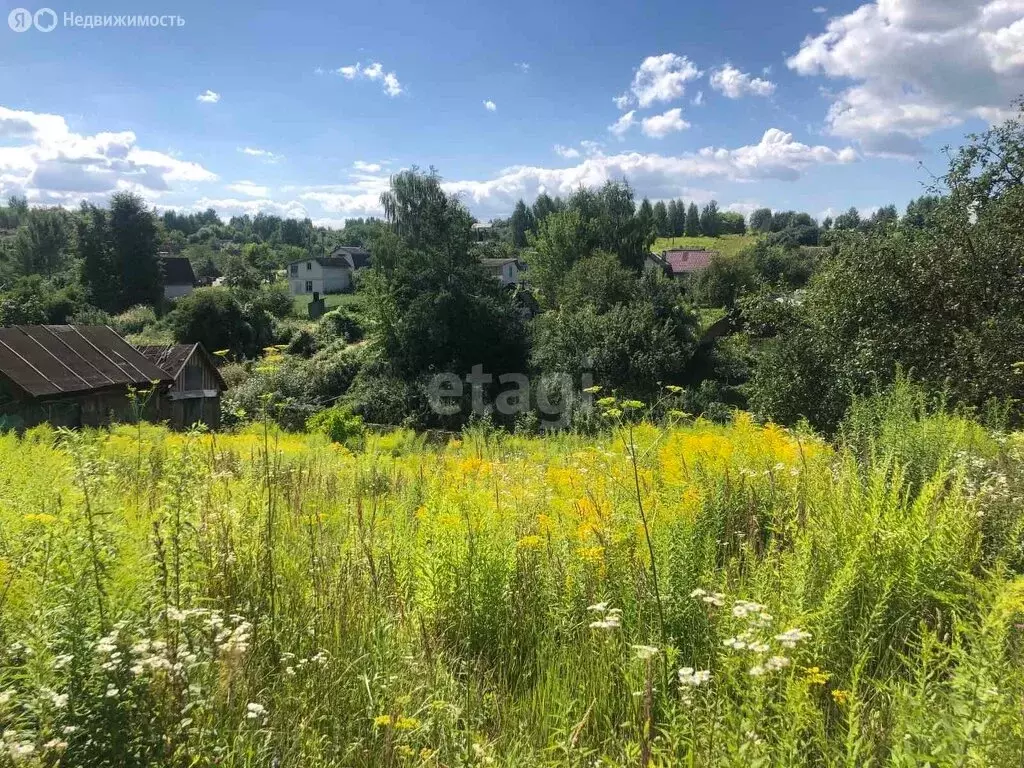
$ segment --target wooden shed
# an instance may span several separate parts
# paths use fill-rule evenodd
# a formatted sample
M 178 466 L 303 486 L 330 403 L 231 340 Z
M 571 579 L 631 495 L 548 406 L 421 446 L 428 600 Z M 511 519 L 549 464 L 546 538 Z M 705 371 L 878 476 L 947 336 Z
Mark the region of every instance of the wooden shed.
M 167 373 L 174 380 L 165 398 L 161 419 L 168 420 L 173 429 L 186 429 L 197 423 L 203 423 L 213 430 L 220 427 L 220 397 L 227 387 L 212 357 L 200 343 L 140 347 L 140 352 L 152 363 Z
M 70 427 L 99 426 L 115 422 L 132 422 L 138 416 L 152 420 L 158 418 L 164 390 L 170 386 L 173 378 L 154 364 L 107 326 L 44 325 L 0 327 L 0 428 L 25 428 L 44 422 Z M 148 396 L 140 392 L 154 390 Z

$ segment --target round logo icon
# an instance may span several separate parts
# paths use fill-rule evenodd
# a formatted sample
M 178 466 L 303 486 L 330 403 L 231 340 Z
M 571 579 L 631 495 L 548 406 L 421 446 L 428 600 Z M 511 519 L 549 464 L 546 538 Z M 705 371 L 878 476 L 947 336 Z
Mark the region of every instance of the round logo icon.
M 57 15 L 52 9 L 43 7 L 34 14 L 34 23 L 36 28 L 42 32 L 51 32 L 57 25 Z
M 16 32 L 24 32 L 32 28 L 33 24 L 33 15 L 29 10 L 22 8 L 16 8 L 11 10 L 8 16 L 8 23 L 10 28 Z

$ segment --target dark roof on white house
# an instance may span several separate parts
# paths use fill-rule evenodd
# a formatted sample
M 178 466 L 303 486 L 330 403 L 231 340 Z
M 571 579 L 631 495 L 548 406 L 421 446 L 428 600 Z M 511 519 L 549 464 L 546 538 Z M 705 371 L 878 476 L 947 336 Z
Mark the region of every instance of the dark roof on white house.
M 132 386 L 145 387 L 154 382 L 171 383 L 172 377 L 154 364 L 107 326 L 46 325 L 42 326 L 17 326 L 0 328 L 0 376 L 31 397 L 50 397 Z
M 323 267 L 332 268 L 341 268 L 360 269 L 370 267 L 370 253 L 361 247 L 353 246 L 339 246 L 333 250 L 329 256 L 311 257 L 290 262 L 288 264 L 300 264 L 311 261 L 318 263 Z
M 194 286 L 197 281 L 191 264 L 189 259 L 185 257 L 175 257 L 165 256 L 160 258 L 160 264 L 163 281 L 163 285 L 185 285 Z

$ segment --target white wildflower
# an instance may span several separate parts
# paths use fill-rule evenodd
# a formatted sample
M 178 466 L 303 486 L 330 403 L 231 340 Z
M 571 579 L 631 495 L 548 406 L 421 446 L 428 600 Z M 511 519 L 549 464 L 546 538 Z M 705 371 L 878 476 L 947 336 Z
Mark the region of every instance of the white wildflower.
M 50 692 L 51 700 L 54 707 L 58 709 L 62 709 L 66 707 L 68 700 L 68 693 L 59 694 L 54 692 Z
M 655 658 L 660 652 L 658 648 L 652 646 L 642 645 L 631 645 L 632 648 L 637 658 L 642 661 L 646 661 Z
M 68 745 L 66 741 L 58 739 L 52 739 L 43 745 L 46 750 L 61 751 L 67 748 Z
M 765 667 L 760 665 L 756 665 L 749 669 L 749 675 L 755 677 L 763 676 L 767 671 Z
M 0 706 L 3 706 L 7 704 L 14 698 L 15 692 L 13 689 L 7 689 L 9 690 L 0 691 Z
M 795 648 L 801 642 L 809 639 L 813 636 L 810 633 L 798 628 L 794 628 L 775 636 L 775 639 L 781 643 L 785 648 Z
M 703 597 L 708 594 L 707 591 L 701 588 L 696 588 L 688 595 L 692 598 L 699 598 Z
M 784 656 L 773 656 L 766 661 L 765 666 L 769 671 L 778 671 L 787 667 L 790 665 L 790 659 Z
M 761 614 L 765 607 L 755 602 L 743 600 L 739 600 L 734 603 L 732 610 L 733 615 L 738 618 L 746 618 L 751 615 Z
M 717 607 L 722 607 L 725 603 L 725 595 L 721 593 L 714 593 L 709 595 L 706 595 L 701 598 L 704 603 Z
M 246 719 L 256 719 L 264 717 L 266 714 L 266 710 L 264 706 L 258 703 L 251 702 L 246 705 L 247 710 L 246 715 Z
M 710 670 L 696 670 L 690 667 L 684 667 L 678 670 L 678 677 L 680 685 L 692 687 L 699 687 L 710 680 L 711 675 Z
M 592 612 L 599 613 L 603 613 L 608 610 L 608 606 L 607 602 L 600 602 L 587 607 L 587 610 Z
M 109 698 L 113 698 L 118 696 L 120 692 L 119 689 L 109 684 L 105 692 L 105 697 Z

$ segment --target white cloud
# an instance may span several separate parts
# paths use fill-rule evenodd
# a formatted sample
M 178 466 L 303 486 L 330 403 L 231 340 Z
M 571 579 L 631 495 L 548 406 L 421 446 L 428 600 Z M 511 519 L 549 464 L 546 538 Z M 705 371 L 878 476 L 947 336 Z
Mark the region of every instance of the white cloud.
M 954 126 L 972 117 L 995 121 L 1006 116 L 1011 103 L 1024 89 L 1024 0 L 881 0 L 863 5 L 851 13 L 829 20 L 824 33 L 804 39 L 799 52 L 786 61 L 789 67 L 800 74 L 854 81 L 836 96 L 825 119 L 831 134 L 859 141 L 867 152 L 884 155 L 913 155 L 924 150 L 920 140 L 938 130 Z
M 700 77 L 702 73 L 688 57 L 670 53 L 655 56 L 649 56 L 642 62 L 633 79 L 630 90 L 640 107 L 645 108 L 657 102 L 666 102 L 678 99 L 684 95 L 686 83 Z M 620 109 L 624 109 L 631 99 L 626 94 L 615 99 Z
M 721 92 L 730 99 L 738 99 L 748 95 L 767 97 L 773 94 L 776 88 L 775 84 L 767 80 L 753 77 L 749 74 L 743 72 L 727 63 L 724 67 L 713 72 L 709 79 L 711 87 Z
M 403 88 L 394 72 L 385 72 L 383 66 L 380 62 L 372 62 L 364 66 L 359 61 L 355 64 L 341 67 L 335 71 L 346 80 L 365 79 L 372 81 L 380 81 L 386 94 L 395 98 L 403 92 Z
M 482 102 L 484 107 L 487 111 L 494 112 L 497 108 L 495 102 L 490 100 L 486 100 Z
M 608 127 L 608 131 L 617 137 L 621 140 L 632 127 L 635 123 L 636 110 L 631 110 L 618 118 L 615 123 Z
M 681 108 L 673 108 L 660 115 L 644 118 L 642 122 L 642 132 L 646 135 L 653 138 L 662 138 L 670 133 L 680 131 L 690 127 L 690 123 L 682 119 Z
M 703 91 L 698 91 L 698 92 L 692 101 L 692 104 L 696 106 L 702 106 L 705 102 L 705 96 Z
M 631 99 L 630 94 L 626 93 L 620 95 L 613 98 L 613 102 L 619 110 L 624 110 L 629 106 Z
M 169 206 L 179 210 L 188 209 L 199 211 L 214 208 L 222 218 L 229 218 L 236 215 L 248 215 L 253 216 L 261 212 L 288 218 L 306 218 L 308 213 L 305 207 L 297 201 L 287 201 L 281 202 L 266 198 L 241 199 L 235 198 L 212 198 L 205 197 L 198 199 L 192 206 Z
M 228 190 L 251 197 L 266 198 L 269 194 L 269 187 L 257 184 L 251 181 L 243 180 L 225 186 Z
M 812 13 L 821 14 L 827 13 L 827 8 L 823 6 L 817 6 L 812 9 Z
M 182 160 L 165 153 L 141 148 L 136 145 L 136 136 L 132 131 L 106 132 L 86 136 L 72 132 L 63 116 L 0 108 L 0 196 L 24 193 L 31 201 L 41 203 L 73 204 L 82 199 L 100 199 L 116 191 L 127 190 L 142 194 L 151 200 L 171 190 L 171 184 L 176 182 L 195 183 L 214 181 L 218 176 L 197 163 Z
M 557 144 L 554 147 L 555 153 L 564 158 L 571 159 L 577 158 L 581 155 L 578 149 Z
M 530 64 L 526 62 L 515 62 L 514 66 L 524 73 L 528 73 L 530 70 Z
M 270 163 L 275 163 L 284 158 L 282 155 L 276 154 L 268 150 L 246 146 L 247 147 L 239 147 L 238 151 L 249 156 L 260 158 Z
M 220 94 L 208 89 L 196 97 L 197 101 L 205 103 L 218 103 L 221 97 Z
M 360 160 L 353 161 L 353 168 L 364 173 L 378 173 L 383 167 L 381 163 L 368 162 Z
M 792 135 L 774 128 L 765 132 L 759 143 L 733 149 L 712 147 L 674 156 L 628 152 L 609 155 L 596 151 L 573 166 L 562 168 L 514 166 L 485 181 L 454 181 L 443 184 L 446 190 L 463 195 L 477 215 L 508 215 L 518 198 L 530 199 L 542 189 L 553 195 L 567 195 L 581 185 L 589 187 L 598 186 L 609 180 L 627 179 L 634 188 L 638 197 L 646 196 L 652 199 L 669 199 L 681 196 L 699 197 L 692 193 L 694 182 L 748 182 L 768 179 L 794 181 L 806 171 L 818 165 L 849 163 L 857 160 L 857 153 L 850 147 L 838 150 L 823 146 L 810 146 L 796 141 Z M 710 199 L 712 193 L 708 192 L 700 199 Z

